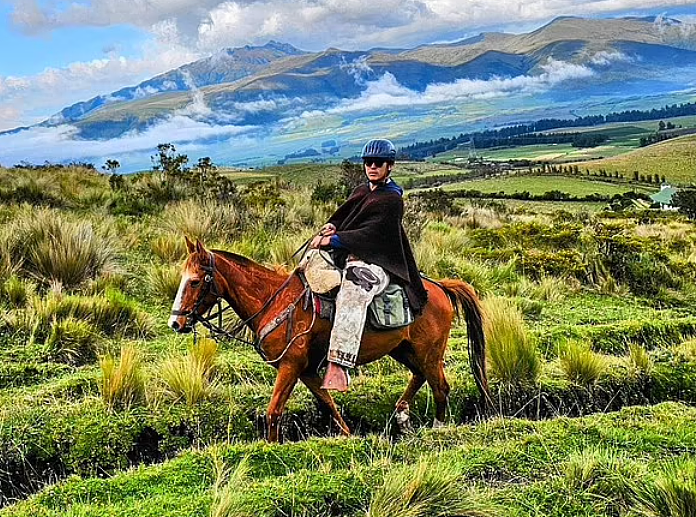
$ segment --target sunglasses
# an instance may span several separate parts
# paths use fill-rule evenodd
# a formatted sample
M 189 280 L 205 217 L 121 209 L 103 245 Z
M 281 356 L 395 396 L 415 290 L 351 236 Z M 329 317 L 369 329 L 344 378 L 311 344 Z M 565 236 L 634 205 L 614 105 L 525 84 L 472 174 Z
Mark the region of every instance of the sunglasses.
M 378 168 L 382 167 L 387 161 L 387 160 L 380 158 L 364 158 L 363 161 L 364 165 L 369 167 L 373 164 Z

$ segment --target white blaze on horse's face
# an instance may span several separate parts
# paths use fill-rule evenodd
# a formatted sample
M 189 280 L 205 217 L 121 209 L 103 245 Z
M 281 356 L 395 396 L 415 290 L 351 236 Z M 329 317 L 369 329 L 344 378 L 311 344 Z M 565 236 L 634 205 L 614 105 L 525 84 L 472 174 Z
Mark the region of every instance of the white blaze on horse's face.
M 181 311 L 181 307 L 184 294 L 185 288 L 191 276 L 187 268 L 183 273 L 179 287 L 172 307 L 172 314 L 168 322 L 168 326 L 176 331 L 178 331 L 185 326 L 185 321 L 181 325 L 177 320 L 181 318 L 187 319 L 182 316 L 175 316 L 173 312 Z

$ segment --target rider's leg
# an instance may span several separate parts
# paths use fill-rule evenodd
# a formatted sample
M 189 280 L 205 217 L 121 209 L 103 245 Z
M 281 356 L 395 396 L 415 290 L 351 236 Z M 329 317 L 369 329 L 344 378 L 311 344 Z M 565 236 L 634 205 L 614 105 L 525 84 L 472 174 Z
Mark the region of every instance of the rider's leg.
M 385 290 L 389 283 L 389 275 L 379 266 L 358 260 L 349 260 L 346 265 L 341 285 L 336 301 L 336 313 L 330 339 L 328 358 L 329 363 L 322 388 L 346 391 L 349 380 L 345 368 L 355 366 L 366 318 L 367 308 L 374 298 Z

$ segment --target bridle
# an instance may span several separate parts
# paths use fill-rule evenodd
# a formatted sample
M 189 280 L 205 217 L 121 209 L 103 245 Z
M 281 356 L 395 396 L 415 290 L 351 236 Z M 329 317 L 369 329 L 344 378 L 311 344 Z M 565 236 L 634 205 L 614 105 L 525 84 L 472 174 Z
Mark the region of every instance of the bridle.
M 176 316 L 185 316 L 189 320 L 194 336 L 194 344 L 197 340 L 196 324 L 199 323 L 209 331 L 213 339 L 224 338 L 233 340 L 253 347 L 266 363 L 271 364 L 280 361 L 296 339 L 310 332 L 316 319 L 316 313 L 312 309 L 312 320 L 308 329 L 292 337 L 293 317 L 295 308 L 301 299 L 305 298 L 305 307 L 313 307 L 313 294 L 307 285 L 293 302 L 269 323 L 259 330 L 257 338 L 252 342 L 239 337 L 238 334 L 246 327 L 250 327 L 253 320 L 262 315 L 275 299 L 287 286 L 292 278 L 292 273 L 258 311 L 228 331 L 223 326 L 223 314 L 232 308 L 229 304 L 223 308 L 222 304 L 223 296 L 218 290 L 215 281 L 215 254 L 209 251 L 209 266 L 200 265 L 205 274 L 203 280 L 204 286 L 191 310 L 187 311 L 172 310 L 171 315 Z M 287 343 L 286 347 L 278 357 L 272 360 L 268 359 L 262 347 L 263 342 L 266 337 L 288 319 Z M 204 314 L 200 314 L 199 310 L 204 301 L 210 294 L 217 299 Z

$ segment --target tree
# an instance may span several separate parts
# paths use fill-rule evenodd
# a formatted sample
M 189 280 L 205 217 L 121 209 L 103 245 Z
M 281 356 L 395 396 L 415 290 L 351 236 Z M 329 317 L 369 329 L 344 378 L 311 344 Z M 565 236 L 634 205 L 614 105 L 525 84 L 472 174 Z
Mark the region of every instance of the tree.
M 118 160 L 112 159 L 108 159 L 102 167 L 102 169 L 106 171 L 110 174 L 115 174 L 117 169 L 120 168 L 120 164 Z
M 685 189 L 681 189 L 672 195 L 672 205 L 678 208 L 680 212 L 686 215 L 690 219 L 696 219 L 696 188 L 689 188 Z
M 153 164 L 153 170 L 160 171 L 164 173 L 165 178 L 173 178 L 183 176 L 189 169 L 185 167 L 188 162 L 188 155 L 176 154 L 176 150 L 174 145 L 170 143 L 165 143 L 157 145 L 157 154 L 151 157 Z

